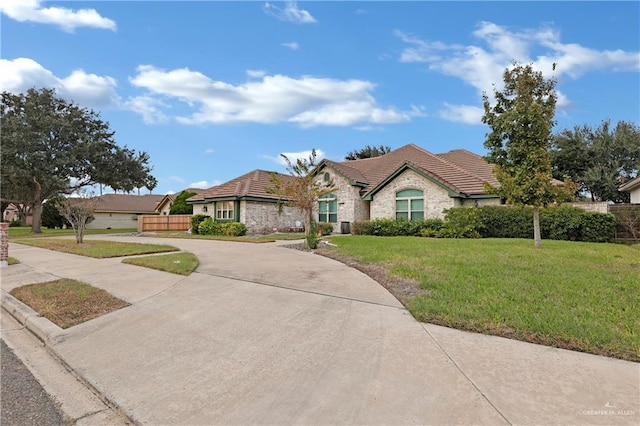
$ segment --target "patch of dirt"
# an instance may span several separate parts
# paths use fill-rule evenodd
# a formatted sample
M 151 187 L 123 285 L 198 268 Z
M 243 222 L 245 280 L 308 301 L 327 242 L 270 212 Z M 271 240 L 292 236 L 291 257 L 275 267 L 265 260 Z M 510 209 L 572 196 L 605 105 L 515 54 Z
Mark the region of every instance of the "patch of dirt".
M 321 246 L 314 252 L 320 255 L 336 260 L 350 267 L 354 268 L 367 275 L 384 287 L 406 307 L 407 304 L 411 298 L 421 295 L 428 295 L 429 291 L 421 288 L 418 281 L 392 275 L 385 267 L 380 265 L 363 263 L 354 258 L 343 255 L 328 247 Z

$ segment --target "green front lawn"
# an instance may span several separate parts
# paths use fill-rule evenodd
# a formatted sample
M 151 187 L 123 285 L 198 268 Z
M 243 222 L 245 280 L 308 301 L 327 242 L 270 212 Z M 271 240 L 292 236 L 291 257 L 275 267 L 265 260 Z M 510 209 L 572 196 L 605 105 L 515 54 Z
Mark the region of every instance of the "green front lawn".
M 177 251 L 180 249 L 167 245 L 118 242 L 98 240 L 86 240 L 81 244 L 77 244 L 75 240 L 51 238 L 38 239 L 32 238 L 33 239 L 14 240 L 15 243 L 34 246 L 47 249 L 96 258 L 105 258 L 147 254 Z
M 509 337 L 526 341 L 636 361 L 640 361 L 640 245 L 631 246 L 544 240 L 542 250 L 534 250 L 532 240 L 510 239 L 432 239 L 408 237 L 335 236 L 330 240 L 337 245 L 333 250 L 362 262 L 382 265 L 394 277 L 415 280 L 423 292 L 417 295 L 396 294 L 418 320 L 466 330 Z
M 121 260 L 124 263 L 131 264 L 159 270 L 176 274 L 185 275 L 189 275 L 198 267 L 199 263 L 198 259 L 194 254 L 187 252 L 180 252 L 163 255 L 159 255 L 139 257 L 130 258 Z
M 10 240 L 14 239 L 23 238 L 53 237 L 56 236 L 74 236 L 76 232 L 72 229 L 51 229 L 42 227 L 42 233 L 38 234 L 31 233 L 31 227 L 8 227 Z M 124 229 L 89 229 L 85 230 L 85 235 L 111 234 L 130 233 L 138 232 L 136 228 L 126 228 Z

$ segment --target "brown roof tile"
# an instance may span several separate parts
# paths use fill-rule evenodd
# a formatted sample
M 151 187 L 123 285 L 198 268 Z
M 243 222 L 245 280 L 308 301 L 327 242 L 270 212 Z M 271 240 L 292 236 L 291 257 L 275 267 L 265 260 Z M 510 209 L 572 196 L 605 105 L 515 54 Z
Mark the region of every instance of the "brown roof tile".
M 97 197 L 99 200 L 96 205 L 95 211 L 100 212 L 140 213 L 152 214 L 155 213 L 156 206 L 164 197 L 164 195 L 140 195 L 118 194 L 104 194 Z
M 203 201 L 214 198 L 236 198 L 253 197 L 278 200 L 279 196 L 267 192 L 268 188 L 273 186 L 272 180 L 272 172 L 261 170 L 255 170 L 246 174 L 219 185 L 214 186 L 206 190 L 201 191 L 196 195 L 187 200 L 191 202 Z M 276 173 L 284 182 L 293 179 L 293 176 Z
M 404 166 L 411 166 L 432 177 L 454 191 L 467 194 L 484 194 L 484 182 L 497 184 L 492 172 L 492 166 L 484 161 L 481 157 L 464 150 L 455 150 L 445 154 L 435 155 L 413 144 L 409 144 L 378 157 L 340 162 L 325 161 L 325 163 L 354 181 L 364 183 L 366 187 L 364 197 L 374 190 L 391 175 Z

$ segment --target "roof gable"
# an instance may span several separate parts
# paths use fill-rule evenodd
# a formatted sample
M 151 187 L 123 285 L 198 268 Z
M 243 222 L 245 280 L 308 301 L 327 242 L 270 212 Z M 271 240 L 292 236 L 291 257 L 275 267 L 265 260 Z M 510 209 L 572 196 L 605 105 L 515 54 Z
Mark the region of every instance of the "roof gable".
M 278 200 L 280 196 L 268 192 L 268 188 L 273 187 L 272 176 L 275 173 L 284 183 L 294 178 L 293 176 L 258 169 L 238 177 L 219 185 L 214 186 L 191 197 L 186 201 L 189 203 L 202 203 L 210 200 L 225 199 L 260 198 L 274 200 Z
M 392 177 L 409 167 L 445 188 L 454 196 L 478 195 L 485 194 L 484 183 L 498 184 L 493 175 L 493 166 L 487 163 L 482 157 L 464 150 L 455 150 L 445 154 L 435 155 L 413 144 L 409 144 L 381 156 L 365 159 L 346 161 L 338 163 L 326 162 L 353 181 L 364 183 L 365 189 L 363 193 L 363 198 L 368 198 L 389 182 Z

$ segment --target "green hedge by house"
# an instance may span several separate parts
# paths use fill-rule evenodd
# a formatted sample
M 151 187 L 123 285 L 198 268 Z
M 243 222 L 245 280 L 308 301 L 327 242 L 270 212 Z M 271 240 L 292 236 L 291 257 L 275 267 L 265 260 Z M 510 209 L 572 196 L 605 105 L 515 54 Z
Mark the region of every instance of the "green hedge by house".
M 237 222 L 218 222 L 213 220 L 213 218 L 207 216 L 198 226 L 198 230 L 197 234 L 204 235 L 213 235 L 236 236 L 241 236 L 246 235 L 247 229 L 245 224 Z
M 428 219 L 416 221 L 399 221 L 391 219 L 378 219 L 371 221 L 355 222 L 352 228 L 353 234 L 387 236 L 416 236 L 446 238 L 533 238 L 533 208 L 526 207 L 484 206 L 479 208 L 458 207 L 447 210 L 445 220 L 435 219 Z M 542 238 L 547 239 L 596 242 L 611 242 L 615 236 L 616 220 L 613 215 L 586 211 L 573 206 L 553 206 L 541 210 L 540 219 Z
M 208 218 L 210 218 L 210 216 L 203 214 L 196 214 L 191 217 L 191 230 L 192 234 L 199 234 L 199 225 Z

